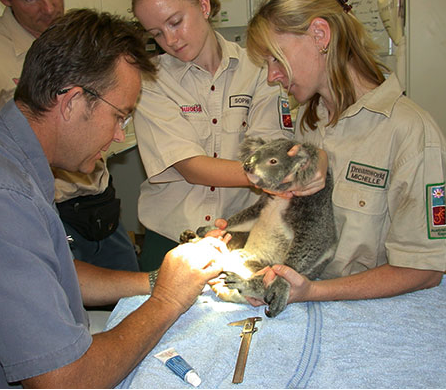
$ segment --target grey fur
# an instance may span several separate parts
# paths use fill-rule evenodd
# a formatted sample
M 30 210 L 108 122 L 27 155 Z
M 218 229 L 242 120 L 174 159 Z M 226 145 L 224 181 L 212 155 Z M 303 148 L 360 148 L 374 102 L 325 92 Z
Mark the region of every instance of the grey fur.
M 310 279 L 316 279 L 333 257 L 337 244 L 331 197 L 333 184 L 331 175 L 328 171 L 324 189 L 311 196 L 294 197 L 289 200 L 263 193 L 255 204 L 229 218 L 227 230 L 233 237 L 228 246 L 239 255 L 236 261 L 241 262 L 252 273 L 272 264 L 285 264 Z M 317 169 L 318 157 L 317 149 L 309 143 L 301 145 L 297 155 L 290 157 L 287 153 L 296 143 L 287 139 L 278 139 L 266 142 L 259 138 L 247 138 L 241 146 L 240 159 L 250 180 L 260 188 L 275 191 L 283 191 L 297 184 L 306 184 L 314 175 Z M 231 270 L 232 266 L 224 267 L 225 285 L 230 289 L 236 289 L 241 294 L 221 294 L 225 300 L 244 301 L 239 295 L 255 297 L 263 300 L 269 305 L 265 311 L 268 316 L 274 317 L 284 310 L 288 301 L 290 285 L 285 279 L 278 277 L 266 290 L 263 284 L 263 276 L 258 276 L 245 278 Z M 201 237 L 215 226 L 206 226 L 198 229 L 197 234 Z M 193 232 L 185 231 L 180 239 L 185 242 L 194 236 Z M 285 177 L 289 180 L 284 184 Z

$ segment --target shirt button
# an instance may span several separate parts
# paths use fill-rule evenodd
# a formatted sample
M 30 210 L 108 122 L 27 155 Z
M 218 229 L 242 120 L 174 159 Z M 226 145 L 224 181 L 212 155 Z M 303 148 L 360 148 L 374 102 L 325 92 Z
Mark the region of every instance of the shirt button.
M 205 218 L 206 221 L 210 221 L 211 218 L 208 214 Z
M 212 121 L 213 124 L 217 124 L 218 120 L 215 118 L 213 118 Z
M 363 207 L 367 204 L 366 203 L 364 200 L 360 200 L 359 202 L 359 206 L 362 207 Z
M 213 84 L 210 89 L 212 90 L 210 91 L 214 91 L 215 90 L 215 86 Z
M 215 187 L 213 186 L 211 186 L 210 189 L 210 191 L 215 191 Z

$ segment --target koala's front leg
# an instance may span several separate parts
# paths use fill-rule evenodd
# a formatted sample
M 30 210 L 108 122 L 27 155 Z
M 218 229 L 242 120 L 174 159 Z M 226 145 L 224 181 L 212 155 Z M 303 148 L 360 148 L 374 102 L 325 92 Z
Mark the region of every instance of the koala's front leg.
M 260 197 L 255 204 L 239 212 L 232 216 L 228 220 L 228 225 L 226 230 L 231 231 L 229 230 L 242 231 L 247 232 L 251 230 L 254 224 L 256 223 L 259 216 L 268 198 L 267 194 L 263 193 Z
M 263 300 L 268 304 L 268 308 L 265 310 L 265 314 L 269 317 L 274 317 L 284 310 L 287 305 L 288 297 L 289 299 L 290 284 L 286 280 L 281 277 L 276 277 L 272 284 L 267 288 Z
M 255 204 L 237 213 L 230 217 L 227 221 L 227 226 L 225 230 L 231 232 L 235 232 L 239 233 L 244 232 L 249 232 L 259 216 L 264 204 L 262 196 Z M 197 229 L 197 235 L 200 237 L 204 237 L 209 231 L 217 229 L 216 227 L 211 225 L 202 226 Z

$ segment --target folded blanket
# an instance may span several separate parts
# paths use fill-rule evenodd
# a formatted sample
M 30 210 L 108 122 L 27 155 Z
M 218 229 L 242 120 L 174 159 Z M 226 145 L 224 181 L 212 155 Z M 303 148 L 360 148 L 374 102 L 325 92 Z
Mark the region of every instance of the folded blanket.
M 392 298 L 375 300 L 291 304 L 275 318 L 271 319 L 264 315 L 264 307 L 255 308 L 248 305 L 222 302 L 209 290 L 205 290 L 188 312 L 181 316 L 162 338 L 159 343 L 121 384 L 119 388 L 191 388 L 152 355 L 172 346 L 198 373 L 203 381 L 199 388 L 420 388 L 445 388 L 446 381 L 446 282 L 438 287 Z M 234 385 L 232 379 L 240 342 L 241 328 L 226 325 L 230 322 L 260 315 L 263 320 L 257 323 L 258 330 L 253 336 L 243 383 Z M 106 329 L 112 328 L 150 297 L 139 296 L 120 300 L 110 318 Z

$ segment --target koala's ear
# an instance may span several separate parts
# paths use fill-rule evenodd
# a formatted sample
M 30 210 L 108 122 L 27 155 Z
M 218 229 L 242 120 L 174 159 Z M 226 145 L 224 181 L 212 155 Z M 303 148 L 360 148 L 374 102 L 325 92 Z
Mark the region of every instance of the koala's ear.
M 260 147 L 266 143 L 262 138 L 247 137 L 240 146 L 239 157 L 240 160 L 243 161 L 253 153 Z

